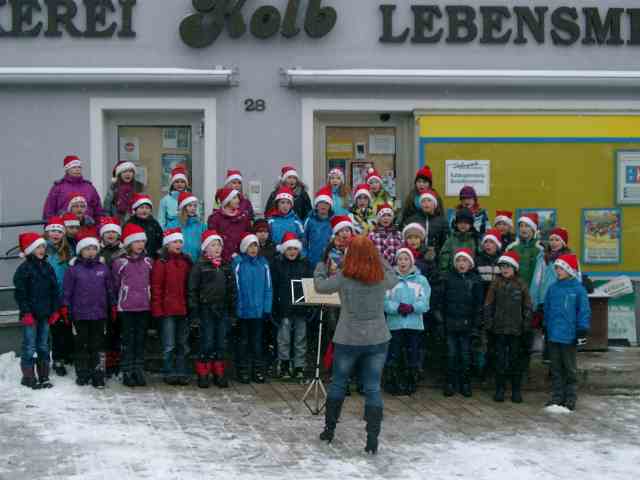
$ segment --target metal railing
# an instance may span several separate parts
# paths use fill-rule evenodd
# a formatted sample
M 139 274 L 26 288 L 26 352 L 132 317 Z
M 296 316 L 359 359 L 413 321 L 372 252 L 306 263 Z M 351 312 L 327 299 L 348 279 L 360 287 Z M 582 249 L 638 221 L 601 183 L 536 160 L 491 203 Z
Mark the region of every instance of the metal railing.
M 32 226 L 43 226 L 46 222 L 42 220 L 29 220 L 31 221 L 26 221 L 10 222 L 0 223 L 0 230 L 3 229 L 16 228 Z M 18 253 L 19 249 L 19 245 L 15 245 L 5 252 L 4 255 L 0 255 L 0 261 L 13 260 L 20 258 Z

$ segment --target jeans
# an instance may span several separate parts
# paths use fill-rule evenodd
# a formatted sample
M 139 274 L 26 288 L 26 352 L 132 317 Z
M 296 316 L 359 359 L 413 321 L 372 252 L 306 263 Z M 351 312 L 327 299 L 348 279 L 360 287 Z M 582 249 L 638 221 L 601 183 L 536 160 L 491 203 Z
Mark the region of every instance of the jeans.
M 49 364 L 49 326 L 47 317 L 35 318 L 33 326 L 23 326 L 23 337 L 21 361 L 21 366 L 25 368 L 34 368 L 34 356 L 37 354 L 38 359 L 44 360 Z
M 51 349 L 52 357 L 54 362 L 70 362 L 74 355 L 74 341 L 72 327 L 61 320 L 49 327 L 51 335 Z
M 471 335 L 467 332 L 451 332 L 447 334 L 447 362 L 449 383 L 456 381 L 468 382 L 468 377 L 470 372 L 471 362 Z
M 216 360 L 224 360 L 224 354 L 225 340 L 227 328 L 227 319 L 225 315 L 218 311 L 212 305 L 206 305 L 200 307 L 200 330 L 199 359 L 205 362 Z
M 142 312 L 121 312 L 120 315 L 122 319 L 122 352 L 121 369 L 123 373 L 131 374 L 136 371 L 144 371 L 144 356 L 146 325 L 150 314 L 147 310 Z
M 524 359 L 524 353 L 522 347 L 522 337 L 513 335 L 495 335 L 495 345 L 496 353 L 495 362 L 496 374 L 502 376 L 519 376 L 522 374 Z
M 576 353 L 577 349 L 575 345 L 557 343 L 555 342 L 549 342 L 549 354 L 551 363 L 552 385 L 552 401 L 558 405 L 567 401 L 576 401 L 577 397 L 577 368 Z
M 283 318 L 279 327 L 277 336 L 278 350 L 278 359 L 282 361 L 289 361 L 291 356 L 292 336 L 293 338 L 293 363 L 295 368 L 304 368 L 306 364 L 307 341 L 306 334 L 306 319 L 303 317 L 295 318 Z
M 94 370 L 98 369 L 100 362 L 100 352 L 104 351 L 105 341 L 105 321 L 99 321 L 91 320 L 81 321 L 74 321 L 74 325 L 76 333 L 75 341 L 76 345 L 75 368 L 77 373 L 82 372 L 88 374 L 93 373 Z
M 242 318 L 238 320 L 240 331 L 240 335 L 238 349 L 238 356 L 237 363 L 240 368 L 249 369 L 252 361 L 255 368 L 261 368 L 264 366 L 263 361 L 263 339 L 262 339 L 264 324 L 263 318 L 255 319 L 248 319 Z
M 161 319 L 163 355 L 163 373 L 166 375 L 187 375 L 186 362 L 186 358 L 191 350 L 188 342 L 190 330 L 190 320 L 185 316 L 168 316 Z
M 406 368 L 419 368 L 421 364 L 420 345 L 423 332 L 419 330 L 402 329 L 391 331 L 392 338 L 390 343 L 387 363 L 398 366 L 402 363 L 403 351 L 406 351 Z
M 337 401 L 343 400 L 346 394 L 346 389 L 352 372 L 357 362 L 359 365 L 358 376 L 363 385 L 365 398 L 365 406 L 382 408 L 384 406 L 380 387 L 383 368 L 386 360 L 389 342 L 376 345 L 354 346 L 349 345 L 335 344 L 332 382 L 329 387 L 328 398 Z

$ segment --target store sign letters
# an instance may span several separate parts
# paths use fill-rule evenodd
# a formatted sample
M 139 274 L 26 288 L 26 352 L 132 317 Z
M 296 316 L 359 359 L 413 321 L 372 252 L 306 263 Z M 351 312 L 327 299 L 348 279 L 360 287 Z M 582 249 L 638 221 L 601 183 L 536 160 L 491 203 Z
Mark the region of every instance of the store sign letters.
M 111 38 L 115 36 L 122 38 L 135 37 L 136 33 L 133 29 L 133 12 L 138 0 L 0 0 L 0 15 L 5 7 L 10 11 L 8 16 L 10 27 L 0 25 L 0 38 L 5 37 L 62 37 L 64 32 L 73 37 L 98 38 Z
M 640 45 L 640 8 L 614 8 L 600 9 L 596 7 L 577 8 L 569 6 L 517 6 L 511 7 L 507 6 L 429 5 L 411 5 L 414 25 L 401 27 L 397 24 L 395 16 L 397 6 L 393 4 L 384 4 L 379 6 L 382 16 L 382 34 L 379 40 L 383 43 L 401 44 L 409 40 L 415 44 L 467 44 L 477 41 L 485 45 L 525 44 L 532 42 L 543 44 L 550 40 L 554 46 L 570 46 L 576 44 L 617 46 L 626 45 Z
M 184 43 L 195 48 L 202 48 L 212 45 L 226 28 L 230 38 L 240 38 L 249 30 L 254 37 L 261 39 L 268 39 L 279 33 L 286 38 L 292 38 L 297 36 L 301 30 L 298 24 L 298 15 L 301 10 L 302 0 L 288 0 L 284 13 L 274 6 L 266 5 L 260 6 L 252 12 L 246 12 L 247 0 L 192 0 L 196 12 L 182 20 L 180 27 L 180 34 Z M 308 0 L 304 23 L 304 30 L 310 38 L 322 38 L 334 29 L 337 18 L 337 12 L 333 7 L 322 6 L 322 0 Z

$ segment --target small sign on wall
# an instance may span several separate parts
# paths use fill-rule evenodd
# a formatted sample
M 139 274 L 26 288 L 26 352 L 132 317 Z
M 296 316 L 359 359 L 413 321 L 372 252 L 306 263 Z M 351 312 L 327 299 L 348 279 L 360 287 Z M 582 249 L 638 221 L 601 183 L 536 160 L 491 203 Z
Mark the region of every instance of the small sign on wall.
M 445 195 L 457 197 L 463 186 L 472 186 L 479 197 L 486 197 L 490 196 L 490 160 L 446 160 L 445 164 L 446 174 L 446 178 Z
M 119 161 L 127 161 L 136 163 L 140 161 L 140 139 L 137 137 L 120 137 L 119 142 Z

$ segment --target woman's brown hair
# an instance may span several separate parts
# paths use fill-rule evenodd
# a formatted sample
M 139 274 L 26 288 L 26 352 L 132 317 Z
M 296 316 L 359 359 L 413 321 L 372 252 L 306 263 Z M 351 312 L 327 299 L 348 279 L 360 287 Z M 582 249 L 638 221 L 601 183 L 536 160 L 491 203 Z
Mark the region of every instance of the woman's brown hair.
M 384 281 L 384 271 L 380 255 L 373 242 L 365 236 L 356 236 L 351 242 L 346 254 L 343 272 L 343 276 L 368 284 L 375 284 Z
M 60 242 L 56 245 L 51 242 L 51 245 L 58 255 L 61 262 L 67 262 L 73 257 L 73 253 L 68 241 L 66 235 L 63 235 Z M 49 241 L 50 241 L 48 232 L 44 232 L 44 238 Z

